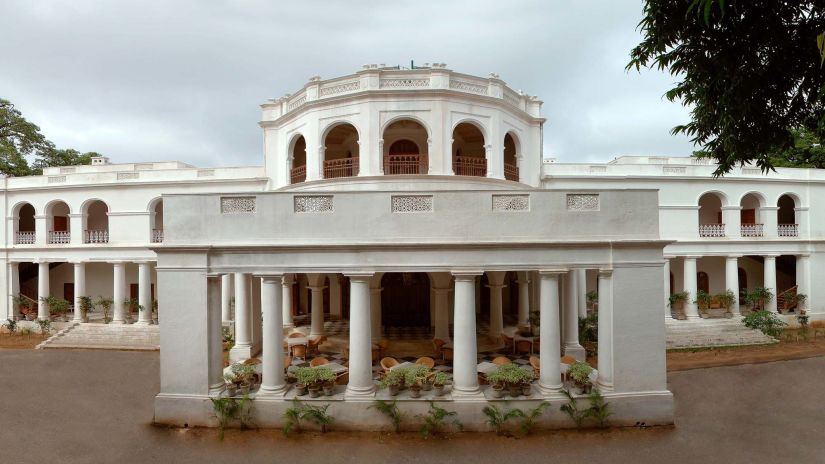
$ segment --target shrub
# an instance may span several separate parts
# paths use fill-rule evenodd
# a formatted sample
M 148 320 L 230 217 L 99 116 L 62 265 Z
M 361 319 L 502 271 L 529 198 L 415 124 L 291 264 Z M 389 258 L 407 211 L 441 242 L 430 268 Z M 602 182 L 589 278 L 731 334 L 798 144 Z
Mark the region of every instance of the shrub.
M 687 302 L 690 296 L 689 292 L 677 292 L 670 295 L 668 299 L 670 308 L 677 304 Z
M 745 303 L 750 306 L 753 311 L 764 310 L 766 304 L 772 300 L 774 295 L 769 289 L 758 287 L 752 291 L 745 294 Z
M 403 415 L 399 408 L 397 406 L 397 401 L 388 402 L 381 400 L 375 400 L 369 408 L 374 408 L 388 418 L 392 424 L 396 433 L 400 432 L 400 425 Z
M 533 381 L 533 376 L 532 372 L 526 370 L 513 363 L 501 365 L 501 366 L 485 375 L 490 384 L 500 385 L 503 384 L 513 385 L 527 383 Z
M 484 407 L 482 411 L 487 418 L 486 423 L 490 426 L 495 429 L 497 435 L 504 435 L 508 433 L 506 429 L 506 424 L 508 420 L 518 417 L 523 417 L 524 413 L 519 409 L 514 409 L 504 412 L 494 405 L 489 405 Z
M 283 415 L 284 424 L 282 432 L 285 436 L 289 436 L 294 431 L 301 431 L 300 426 L 301 414 L 303 407 L 300 401 L 296 399 L 293 399 L 293 406 L 286 410 Z
M 696 299 L 693 303 L 697 303 L 700 310 L 708 310 L 712 301 L 712 296 L 707 292 L 703 290 L 698 290 L 697 293 Z
M 598 313 L 594 312 L 584 317 L 579 317 L 579 335 L 580 343 L 585 346 L 590 343 L 596 343 L 598 340 Z
M 587 410 L 580 410 L 577 401 L 570 392 L 569 390 L 563 389 L 562 391 L 569 401 L 560 407 L 560 411 L 568 415 L 574 422 L 577 427 L 581 427 L 585 418 L 587 417 Z
M 110 319 L 110 315 L 111 309 L 114 303 L 113 299 L 101 296 L 100 295 L 96 301 L 95 299 L 94 306 L 96 307 L 100 307 L 103 313 L 104 317 L 104 323 L 108 323 Z
M 457 418 L 457 413 L 454 411 L 448 411 L 435 405 L 433 402 L 430 402 L 430 408 L 428 412 L 424 417 L 424 422 L 420 429 L 420 433 L 424 438 L 428 438 L 440 432 L 440 431 L 447 419 L 452 418 L 452 422 L 460 431 L 463 427 Z
M 522 420 L 519 426 L 520 430 L 523 435 L 528 435 L 532 430 L 538 418 L 545 412 L 546 408 L 551 404 L 543 400 L 537 407 L 530 410 L 526 413 L 520 410 L 517 410 Z
M 604 398 L 598 389 L 594 388 L 592 392 L 587 396 L 590 403 L 590 407 L 586 412 L 587 417 L 593 418 L 595 420 L 598 427 L 607 427 L 608 423 L 608 419 L 612 414 L 609 409 L 609 404 L 605 402 Z
M 406 375 L 406 368 L 397 368 L 392 370 L 382 379 L 380 384 L 380 388 L 387 388 L 390 386 L 395 386 L 399 387 L 403 385 Z
M 314 383 L 316 379 L 316 372 L 314 368 L 308 367 L 298 367 L 293 370 L 292 374 L 296 379 L 297 384 L 302 385 L 308 386 Z
M 592 305 L 598 302 L 598 293 L 595 291 L 590 291 L 586 293 L 586 302 Z
M 449 381 L 449 377 L 445 372 L 441 371 L 437 371 L 432 375 L 433 384 L 437 386 L 442 386 L 446 385 Z
M 759 330 L 764 334 L 775 338 L 779 336 L 783 329 L 787 324 L 778 318 L 778 316 L 766 310 L 760 310 L 743 317 L 742 321 L 745 326 L 749 328 Z
M 328 415 L 327 410 L 331 404 L 326 404 L 322 406 L 304 405 L 300 415 L 300 420 L 307 420 L 320 426 L 321 433 L 326 433 L 330 425 L 334 422 L 334 418 L 329 413 Z
M 240 400 L 235 398 L 228 397 L 214 398 L 210 398 L 213 405 L 213 417 L 217 418 L 220 430 L 219 436 L 223 441 L 225 428 L 234 420 L 239 420 L 241 430 L 254 427 L 252 419 L 252 400 L 248 395 L 244 395 Z
M 34 322 L 36 322 L 40 329 L 40 333 L 44 335 L 46 335 L 50 334 L 51 328 L 51 321 L 47 319 L 38 319 Z
M 16 332 L 17 328 L 17 322 L 13 319 L 9 318 L 3 325 L 7 330 L 10 334 L 14 334 Z
M 727 310 L 729 310 L 732 305 L 736 302 L 736 296 L 733 291 L 727 290 L 725 293 L 719 294 L 715 297 L 721 306 Z
M 404 369 L 404 383 L 409 387 L 416 385 L 420 387 L 427 377 L 430 372 L 429 367 L 417 364 Z
M 589 378 L 590 374 L 593 372 L 593 368 L 589 364 L 579 361 L 577 361 L 570 365 L 567 373 L 570 378 L 579 386 L 585 386 L 590 384 L 591 382 Z

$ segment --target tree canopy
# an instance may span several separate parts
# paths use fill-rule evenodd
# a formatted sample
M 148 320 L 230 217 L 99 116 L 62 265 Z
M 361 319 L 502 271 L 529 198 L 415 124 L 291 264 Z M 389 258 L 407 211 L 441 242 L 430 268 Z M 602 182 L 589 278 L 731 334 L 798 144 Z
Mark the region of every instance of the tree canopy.
M 44 167 L 90 164 L 92 156 L 100 156 L 94 152 L 82 153 L 72 149 L 59 149 L 42 135 L 38 126 L 26 120 L 21 113 L 12 103 L 7 100 L 0 98 L 0 173 L 10 176 L 24 176 L 41 174 Z
M 821 140 L 825 134 L 825 12 L 825 0 L 782 1 L 770 0 L 645 0 L 644 16 L 639 25 L 644 40 L 632 50 L 627 69 L 656 68 L 667 71 L 680 80 L 665 95 L 669 101 L 678 101 L 691 108 L 690 121 L 671 130 L 673 134 L 686 134 L 700 149 L 699 155 L 714 159 L 719 165 L 714 175 L 723 175 L 736 166 L 751 162 L 766 171 L 777 165 L 776 154 L 793 152 L 802 139 Z

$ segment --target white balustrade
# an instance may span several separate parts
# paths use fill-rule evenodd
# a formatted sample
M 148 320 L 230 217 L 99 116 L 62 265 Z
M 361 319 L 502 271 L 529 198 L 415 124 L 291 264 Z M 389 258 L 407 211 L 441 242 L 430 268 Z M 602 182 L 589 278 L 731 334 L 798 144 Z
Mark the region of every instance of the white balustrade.
M 161 243 L 163 242 L 164 232 L 163 234 L 163 229 L 153 229 L 152 231 L 151 242 L 154 243 Z
M 25 231 L 23 232 L 17 232 L 15 235 L 15 244 L 34 244 L 36 235 L 34 231 Z
M 741 224 L 741 237 L 762 237 L 764 230 L 764 224 Z
M 70 231 L 49 231 L 48 236 L 48 244 L 70 244 Z
M 86 230 L 84 233 L 84 243 L 91 244 L 109 243 L 109 230 Z
M 725 224 L 699 224 L 699 237 L 725 237 Z
M 777 232 L 779 237 L 798 237 L 798 224 L 779 224 L 777 228 Z

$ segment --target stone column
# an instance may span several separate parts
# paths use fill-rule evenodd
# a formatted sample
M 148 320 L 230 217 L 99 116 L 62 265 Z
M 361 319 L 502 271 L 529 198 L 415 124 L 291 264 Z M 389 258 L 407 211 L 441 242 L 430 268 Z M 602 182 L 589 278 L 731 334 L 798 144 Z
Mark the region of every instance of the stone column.
M 613 298 L 612 269 L 600 269 L 598 280 L 599 307 L 598 328 L 598 384 L 603 391 L 608 391 L 613 390 Z M 695 272 L 693 272 L 694 278 L 695 285 Z
M 562 387 L 561 380 L 560 360 L 561 356 L 560 339 L 559 286 L 560 276 L 564 274 L 566 270 L 544 270 L 539 272 L 539 292 L 540 334 L 541 339 L 540 350 L 540 367 L 539 390 L 546 396 L 554 396 L 559 395 Z
M 228 322 L 232 320 L 231 308 L 232 292 L 232 284 L 233 276 L 230 274 L 223 274 L 221 277 L 221 308 L 222 322 Z
M 86 282 L 85 263 L 81 261 L 77 261 L 73 263 L 74 279 L 74 311 L 73 322 L 88 322 L 88 318 L 83 316 L 81 309 L 81 297 L 88 296 L 86 293 Z
M 8 262 L 8 273 L 10 281 L 9 287 L 10 291 L 9 302 L 8 318 L 13 319 L 17 319 L 20 315 L 18 309 L 14 303 L 14 298 L 20 294 L 19 262 Z
M 372 339 L 377 342 L 382 336 L 382 316 L 381 293 L 383 289 L 381 286 L 381 274 L 377 274 L 372 277 L 369 291 L 370 293 L 370 309 L 371 335 Z
M 329 274 L 328 276 L 330 287 L 330 318 L 333 320 L 342 320 L 342 302 L 341 300 L 342 296 L 340 283 L 338 279 L 338 274 Z
M 564 322 L 565 326 L 564 335 L 564 354 L 571 356 L 580 361 L 586 360 L 586 353 L 584 347 L 579 343 L 578 308 L 578 275 L 576 270 L 571 270 L 565 275 L 564 310 Z
M 804 294 L 810 298 L 810 292 L 811 288 L 810 281 L 810 254 L 803 254 L 796 257 L 796 276 L 797 294 Z M 806 305 L 802 307 L 807 311 L 810 310 L 810 306 L 807 306 L 807 300 Z
M 125 303 L 126 297 L 126 281 L 125 272 L 126 262 L 113 262 L 113 318 L 112 323 L 126 324 L 126 307 Z
M 577 286 L 577 294 L 578 312 L 578 316 L 583 318 L 587 316 L 587 299 L 586 292 L 587 294 L 586 283 L 587 283 L 586 276 L 586 269 L 579 268 L 575 270 L 576 274 Z
M 773 293 L 773 298 L 765 304 L 765 309 L 771 312 L 777 313 L 777 305 L 776 301 L 778 294 L 776 275 L 776 259 L 777 255 L 766 255 L 764 258 L 764 287 Z
M 372 274 L 350 274 L 350 296 L 349 347 L 350 351 L 349 364 L 349 381 L 346 392 L 346 397 L 372 397 L 375 389 L 372 377 L 372 348 L 370 313 L 370 291 L 369 287 Z
M 504 286 L 504 282 L 505 272 L 501 271 L 487 271 L 488 282 L 488 286 L 490 293 L 490 304 L 489 337 L 496 342 L 500 340 L 503 329 L 502 290 Z
M 207 276 L 207 305 L 206 329 L 208 353 L 208 370 L 209 396 L 219 396 L 225 390 L 225 383 L 223 377 L 223 358 L 222 335 L 221 308 L 221 279 L 217 276 Z
M 286 390 L 284 370 L 283 336 L 282 295 L 283 275 L 268 275 L 262 277 L 261 288 L 261 302 L 263 322 L 262 343 L 262 381 L 259 394 L 264 395 L 276 395 L 283 394 Z
M 688 298 L 684 305 L 685 314 L 688 319 L 694 319 L 699 318 L 698 308 L 695 302 L 697 295 L 697 270 L 696 263 L 697 257 L 693 256 L 684 256 L 684 291 L 688 293 Z
M 294 327 L 292 310 L 293 304 L 293 299 L 292 286 L 294 283 L 294 274 L 287 274 L 283 276 L 282 283 L 282 307 L 283 329 L 290 329 Z
M 249 297 L 250 295 L 250 275 L 243 273 L 234 273 L 234 280 L 235 304 L 235 343 L 230 351 L 230 361 L 235 362 L 250 358 L 251 357 L 252 343 L 252 336 L 251 313 Z
M 138 265 L 138 305 L 144 309 L 138 309 L 138 319 L 137 324 L 143 325 L 147 325 L 151 324 L 152 306 L 151 279 L 151 264 L 148 262 L 140 262 Z
M 309 284 L 309 288 L 311 292 L 311 319 L 310 336 L 313 337 L 324 335 L 324 304 L 323 295 L 325 276 L 324 274 L 308 274 Z
M 479 389 L 477 373 L 476 300 L 475 278 L 482 273 L 465 273 L 453 273 L 455 281 L 454 326 L 454 335 L 453 396 L 477 396 Z
M 529 324 L 530 300 L 530 290 L 529 286 L 530 282 L 527 271 L 520 271 L 518 275 L 518 323 L 519 328 L 526 328 Z
M 669 301 L 670 293 L 670 274 L 671 270 L 670 265 L 670 259 L 665 256 L 663 269 L 664 287 L 664 306 L 665 318 L 668 319 L 672 317 L 671 315 L 670 300 Z
M 734 317 L 740 316 L 739 286 L 738 275 L 738 259 L 741 255 L 731 255 L 726 257 L 725 269 L 726 283 L 726 290 L 732 291 L 735 296 L 735 300 L 732 304 L 730 310 Z
M 38 264 L 38 319 L 43 320 L 48 320 L 50 316 L 49 307 L 47 303 L 43 299 L 50 297 L 49 268 L 49 263 L 41 261 Z

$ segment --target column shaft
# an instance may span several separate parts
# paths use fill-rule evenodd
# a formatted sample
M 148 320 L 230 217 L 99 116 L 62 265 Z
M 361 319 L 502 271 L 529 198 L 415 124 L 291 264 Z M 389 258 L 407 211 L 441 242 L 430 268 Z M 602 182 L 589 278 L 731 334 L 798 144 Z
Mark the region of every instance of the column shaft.
M 283 277 L 282 282 L 282 311 L 283 327 L 288 329 L 294 327 L 292 310 L 293 304 L 293 299 L 292 286 L 294 283 L 294 277 L 291 273 Z
M 776 275 L 776 256 L 764 256 L 764 287 L 773 293 L 774 297 L 765 305 L 765 309 L 771 312 L 777 312 L 777 304 L 776 302 L 778 294 Z
M 434 300 L 435 308 L 434 312 L 435 320 L 435 338 L 449 343 L 451 339 L 450 337 L 449 324 L 449 288 L 435 288 L 434 291 L 435 295 Z
M 249 297 L 250 281 L 249 274 L 239 273 L 234 273 L 234 279 L 235 301 L 235 343 L 230 352 L 230 360 L 233 362 L 249 358 L 251 356 L 252 340 L 251 313 Z
M 218 396 L 225 390 L 225 383 L 223 377 L 223 358 L 222 335 L 221 310 L 221 280 L 216 276 L 207 278 L 207 303 L 206 307 L 207 315 L 207 325 L 206 329 L 208 356 L 208 371 L 209 393 L 212 396 Z
M 228 322 L 232 320 L 231 310 L 232 290 L 232 284 L 233 278 L 232 274 L 223 274 L 221 277 L 221 314 L 222 322 Z
M 733 315 L 735 317 L 740 315 L 739 288 L 738 275 L 738 256 L 728 256 L 726 259 L 725 273 L 726 279 L 726 290 L 733 292 L 735 296 L 735 301 L 731 304 L 730 311 Z
M 523 328 L 529 326 L 530 297 L 530 293 L 528 273 L 526 272 L 519 272 L 518 281 L 518 326 Z
M 350 302 L 349 345 L 350 353 L 349 380 L 346 395 L 358 397 L 372 396 L 374 389 L 374 383 L 372 377 L 372 347 L 370 313 L 370 297 L 369 286 L 371 275 L 350 275 Z
M 330 292 L 330 318 L 333 320 L 338 320 L 342 319 L 342 300 L 341 286 L 338 278 L 338 274 L 329 274 Z
M 500 340 L 503 329 L 503 309 L 502 304 L 504 281 L 505 273 L 502 271 L 487 271 L 490 295 L 489 336 L 492 340 L 496 341 Z
M 122 324 L 126 323 L 126 306 L 125 302 L 126 298 L 126 292 L 125 269 L 126 263 L 122 262 L 113 263 L 113 317 L 112 322 Z
M 259 391 L 265 394 L 283 393 L 285 390 L 283 340 L 282 291 L 282 276 L 277 275 L 273 276 L 263 276 L 261 284 L 261 301 L 263 321 L 262 345 L 262 383 Z
M 44 300 L 50 296 L 50 286 L 49 277 L 50 271 L 48 262 L 38 262 L 38 319 L 43 320 L 47 320 L 50 316 L 48 304 Z
M 578 275 L 577 270 L 572 270 L 565 275 L 565 287 L 564 322 L 565 326 L 564 351 L 565 355 L 574 356 L 577 360 L 584 361 L 586 358 L 586 352 L 579 340 L 578 311 Z
M 151 318 L 153 302 L 152 303 L 151 280 L 151 264 L 147 262 L 142 262 L 138 264 L 138 276 L 139 280 L 138 285 L 138 303 L 140 307 L 138 310 L 138 324 L 145 325 L 151 324 Z
M 603 390 L 612 390 L 613 384 L 613 298 L 612 269 L 601 269 L 599 272 L 599 279 L 598 283 L 599 289 L 598 346 L 598 382 Z
M 586 292 L 587 294 L 586 283 L 586 269 L 576 269 L 577 291 L 578 316 L 583 318 L 587 316 L 587 299 Z
M 19 263 L 15 262 L 9 262 L 8 266 L 9 268 L 9 275 L 10 283 L 9 287 L 10 291 L 9 302 L 8 318 L 15 320 L 19 317 L 19 308 L 17 308 L 14 302 L 14 298 L 19 296 L 20 292 Z
M 314 337 L 324 335 L 324 314 L 323 285 L 310 287 L 311 293 L 311 321 L 310 336 Z
M 371 332 L 371 336 L 376 342 L 382 338 L 382 317 L 381 295 L 382 289 L 380 286 L 377 288 L 370 288 L 370 312 Z
M 477 371 L 476 298 L 475 278 L 477 274 L 454 274 L 455 278 L 454 329 L 454 338 L 453 395 L 475 395 L 479 390 Z
M 697 276 L 696 257 L 684 257 L 684 291 L 688 293 L 688 298 L 684 305 L 685 314 L 688 319 L 694 319 L 699 317 L 697 304 L 694 302 L 697 295 Z
M 73 267 L 74 273 L 74 315 L 73 320 L 76 322 L 88 322 L 88 316 L 82 313 L 81 308 L 81 298 L 87 296 L 86 291 L 86 283 L 85 262 L 75 262 Z
M 559 393 L 562 387 L 561 380 L 560 359 L 561 355 L 560 344 L 559 290 L 559 282 L 562 271 L 540 271 L 539 277 L 540 281 L 539 288 L 540 334 L 541 338 L 540 351 L 540 370 L 539 389 L 546 395 L 554 395 Z

